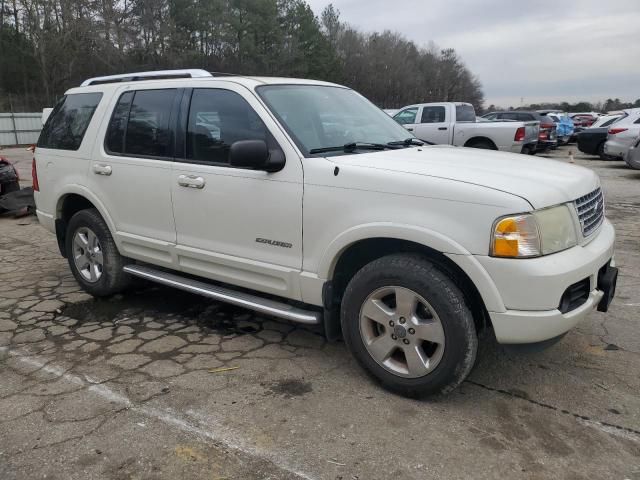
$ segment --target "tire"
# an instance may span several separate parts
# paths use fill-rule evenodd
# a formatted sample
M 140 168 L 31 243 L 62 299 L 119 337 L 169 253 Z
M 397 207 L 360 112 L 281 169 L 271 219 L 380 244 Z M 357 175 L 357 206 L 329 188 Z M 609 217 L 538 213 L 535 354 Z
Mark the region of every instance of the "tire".
M 596 154 L 598 155 L 601 160 L 607 160 L 610 158 L 605 154 L 604 149 L 605 142 L 601 142 L 598 146 Z
M 479 141 L 475 141 L 468 145 L 468 147 L 473 148 L 484 149 L 493 150 L 497 150 L 497 149 L 493 144 L 488 141 L 485 141 L 481 140 Z
M 119 253 L 109 230 L 101 215 L 94 209 L 88 209 L 77 212 L 69 222 L 65 239 L 65 250 L 70 268 L 77 281 L 84 290 L 92 295 L 99 297 L 108 296 L 119 292 L 126 288 L 130 281 L 130 276 L 123 271 L 123 267 L 130 261 Z
M 372 261 L 356 273 L 347 286 L 342 302 L 341 317 L 343 336 L 348 347 L 358 362 L 370 376 L 388 390 L 409 397 L 422 397 L 427 395 L 448 393 L 457 387 L 469 374 L 475 362 L 478 343 L 473 317 L 462 293 L 451 278 L 431 262 L 420 255 L 410 254 L 395 254 Z

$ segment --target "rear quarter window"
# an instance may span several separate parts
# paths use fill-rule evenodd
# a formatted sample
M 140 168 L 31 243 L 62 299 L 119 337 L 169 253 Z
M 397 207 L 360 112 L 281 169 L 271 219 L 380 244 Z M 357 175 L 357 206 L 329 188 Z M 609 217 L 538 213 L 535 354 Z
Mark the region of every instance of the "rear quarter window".
M 89 124 L 102 97 L 102 93 L 83 93 L 79 94 L 71 94 L 63 96 L 53 110 L 44 126 L 39 138 L 37 146 L 41 148 L 68 150 L 78 150 L 81 144 Z
M 476 122 L 476 116 L 475 111 L 473 106 L 469 105 L 456 105 L 456 122 Z

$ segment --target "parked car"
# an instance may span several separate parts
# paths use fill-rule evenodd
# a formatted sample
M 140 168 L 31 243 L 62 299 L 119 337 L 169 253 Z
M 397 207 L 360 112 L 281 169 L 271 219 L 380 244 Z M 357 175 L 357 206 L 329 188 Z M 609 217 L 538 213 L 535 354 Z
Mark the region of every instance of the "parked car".
M 411 132 L 419 139 L 431 143 L 523 153 L 535 148 L 539 128 L 537 122 L 477 122 L 474 108 L 470 103 L 450 102 L 442 102 L 411 105 L 402 108 L 393 118 Z
M 399 109 L 383 109 L 384 112 L 388 114 L 388 115 L 392 117 L 398 113 L 399 111 Z
M 629 150 L 625 158 L 626 163 L 632 168 L 640 170 L 640 134 L 636 141 Z
M 608 114 L 600 116 L 589 128 L 594 128 L 607 127 L 611 125 L 626 115 L 625 113 L 617 113 L 615 114 Z
M 40 135 L 33 163 L 33 179 L 39 223 L 56 235 L 60 250 L 80 286 L 94 296 L 108 296 L 125 289 L 133 275 L 301 324 L 322 325 L 328 338 L 342 337 L 357 360 L 372 377 L 393 391 L 412 396 L 451 391 L 464 380 L 474 366 L 480 331 L 491 324 L 498 342 L 508 344 L 540 342 L 560 337 L 594 309 L 606 311 L 614 295 L 617 273 L 613 263 L 615 231 L 605 216 L 600 178 L 591 170 L 555 160 L 533 159 L 507 153 L 425 145 L 362 96 L 343 86 L 313 80 L 217 76 L 201 70 L 137 73 L 90 79 L 67 91 L 54 108 Z M 219 123 L 220 139 L 197 135 L 201 114 Z M 323 119 L 332 122 L 326 133 Z
M 609 156 L 620 159 L 624 159 L 635 140 L 640 133 L 640 108 L 624 109 L 625 116 L 610 126 L 608 132 L 607 140 L 604 147 L 604 153 Z
M 592 155 L 597 155 L 604 160 L 610 158 L 604 153 L 604 148 L 610 126 L 620 119 L 623 115 L 603 115 L 590 127 L 583 129 L 577 136 L 577 147 L 581 152 Z
M 537 112 L 544 116 L 548 116 L 555 124 L 557 133 L 558 145 L 565 145 L 569 143 L 574 135 L 574 125 L 567 113 L 555 111 L 540 110 Z
M 584 112 L 580 113 L 570 113 L 569 115 L 573 122 L 575 127 L 587 128 L 593 124 L 598 118 L 599 114 L 595 112 Z
M 539 128 L 538 139 L 533 153 L 541 152 L 542 153 L 556 148 L 558 144 L 557 139 L 557 133 L 556 126 L 552 119 L 537 112 L 533 111 L 500 111 L 487 113 L 482 117 L 492 120 L 507 120 L 528 122 L 535 121 L 539 122 Z
M 9 162 L 6 158 L 0 156 L 0 196 L 16 191 L 20 189 L 19 180 L 19 175 L 14 165 Z
M 570 142 L 576 141 L 578 132 L 579 133 L 586 128 L 592 126 L 596 122 L 600 115 L 592 111 L 591 113 L 570 113 L 569 115 L 572 120 L 574 124 L 574 133 L 571 137 Z

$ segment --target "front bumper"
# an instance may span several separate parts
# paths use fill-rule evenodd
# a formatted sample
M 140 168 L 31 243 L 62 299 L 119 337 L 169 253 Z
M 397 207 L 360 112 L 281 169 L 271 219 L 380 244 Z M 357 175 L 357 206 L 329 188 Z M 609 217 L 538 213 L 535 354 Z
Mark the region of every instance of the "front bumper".
M 493 281 L 502 298 L 506 311 L 489 312 L 498 343 L 530 343 L 543 341 L 565 333 L 589 313 L 597 307 L 604 295 L 604 290 L 610 292 L 616 287 L 606 288 L 599 284 L 599 272 L 613 259 L 615 232 L 610 222 L 606 218 L 598 233 L 589 243 L 548 256 L 530 259 L 502 259 L 485 256 L 477 257 Z M 560 312 L 561 298 L 569 287 L 581 281 L 589 281 L 588 296 L 585 302 L 565 313 Z

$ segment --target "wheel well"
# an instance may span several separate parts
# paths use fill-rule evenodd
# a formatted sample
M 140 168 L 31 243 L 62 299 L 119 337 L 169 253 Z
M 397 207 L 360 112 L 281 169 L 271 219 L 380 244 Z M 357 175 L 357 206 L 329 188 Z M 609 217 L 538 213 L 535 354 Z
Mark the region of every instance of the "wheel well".
M 83 196 L 76 194 L 68 194 L 60 200 L 55 222 L 56 234 L 59 249 L 63 257 L 66 257 L 65 245 L 65 241 L 67 226 L 71 218 L 79 211 L 87 209 L 96 208 L 93 204 Z
M 436 250 L 414 242 L 399 239 L 381 238 L 374 238 L 359 241 L 349 246 L 340 256 L 333 271 L 331 287 L 332 296 L 331 303 L 334 308 L 338 308 L 347 285 L 350 280 L 359 270 L 372 261 L 385 256 L 398 253 L 414 253 L 419 254 L 427 258 L 449 275 L 461 289 L 472 311 L 477 331 L 481 331 L 490 324 L 489 316 L 480 294 L 471 280 L 462 269 L 446 256 Z
M 492 149 L 497 150 L 497 147 L 494 142 L 490 139 L 486 137 L 474 137 L 470 139 L 463 145 L 466 147 L 472 147 L 480 143 L 486 143 L 490 145 Z

